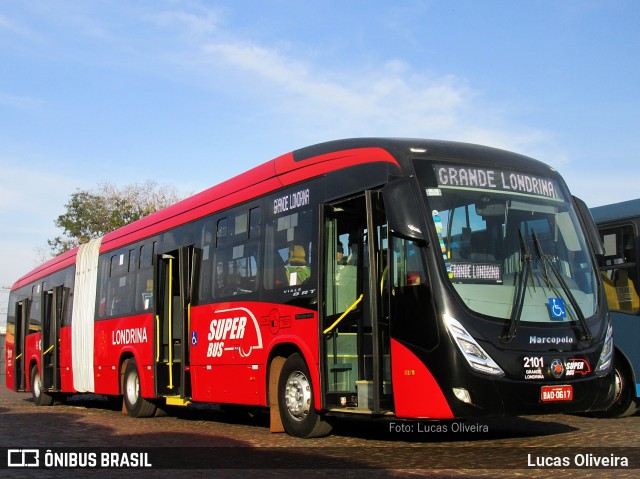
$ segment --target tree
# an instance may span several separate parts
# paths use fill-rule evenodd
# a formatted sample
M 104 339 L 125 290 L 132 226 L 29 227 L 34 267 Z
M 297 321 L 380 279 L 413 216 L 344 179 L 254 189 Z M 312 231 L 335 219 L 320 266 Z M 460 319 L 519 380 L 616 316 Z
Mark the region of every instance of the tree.
M 182 199 L 176 192 L 175 187 L 168 185 L 159 186 L 155 181 L 148 181 L 142 184 L 132 184 L 119 188 L 108 183 L 100 184 L 95 191 L 78 190 L 72 194 L 66 205 L 66 212 L 58 217 L 53 223 L 64 230 L 62 235 L 48 241 L 51 252 L 54 256 L 93 239 L 104 235 L 116 229 L 168 206 Z

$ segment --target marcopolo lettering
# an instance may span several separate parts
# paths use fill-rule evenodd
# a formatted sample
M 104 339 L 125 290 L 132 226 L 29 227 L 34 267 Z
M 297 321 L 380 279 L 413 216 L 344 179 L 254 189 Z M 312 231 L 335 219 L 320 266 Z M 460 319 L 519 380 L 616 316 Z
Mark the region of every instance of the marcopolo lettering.
M 554 180 L 517 172 L 478 168 L 454 166 L 434 166 L 439 186 L 452 187 L 466 187 L 509 191 L 553 198 L 559 198 L 559 192 Z
M 560 337 L 548 337 L 530 336 L 529 344 L 572 344 L 574 341 L 574 339 L 568 336 Z

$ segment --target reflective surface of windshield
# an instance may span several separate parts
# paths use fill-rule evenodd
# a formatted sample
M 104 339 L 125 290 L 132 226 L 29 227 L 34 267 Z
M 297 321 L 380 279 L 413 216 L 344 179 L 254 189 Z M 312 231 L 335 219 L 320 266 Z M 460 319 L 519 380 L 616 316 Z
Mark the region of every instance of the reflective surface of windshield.
M 597 285 L 594 270 L 582 231 L 571 203 L 557 180 L 515 171 L 444 164 L 432 164 L 433 170 L 421 180 L 439 242 L 446 274 L 463 302 L 474 312 L 508 321 L 531 322 L 582 322 L 595 313 Z

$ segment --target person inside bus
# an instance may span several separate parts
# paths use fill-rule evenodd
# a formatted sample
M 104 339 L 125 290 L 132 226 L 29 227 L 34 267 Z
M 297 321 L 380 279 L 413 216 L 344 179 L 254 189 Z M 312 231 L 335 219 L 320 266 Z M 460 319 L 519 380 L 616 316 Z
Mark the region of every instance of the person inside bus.
M 347 258 L 345 264 L 357 266 L 358 262 L 358 254 L 361 249 L 364 249 L 364 245 L 363 232 L 359 230 L 355 230 L 349 234 L 349 240 L 348 244 L 350 253 Z
M 347 260 L 344 256 L 344 251 L 343 247 L 341 243 L 338 243 L 336 254 L 337 262 L 338 265 L 343 265 L 347 264 Z
M 310 276 L 310 268 L 307 264 L 306 253 L 304 247 L 301 245 L 294 245 L 290 247 L 288 261 L 285 266 L 285 269 L 289 286 L 299 285 L 305 282 Z

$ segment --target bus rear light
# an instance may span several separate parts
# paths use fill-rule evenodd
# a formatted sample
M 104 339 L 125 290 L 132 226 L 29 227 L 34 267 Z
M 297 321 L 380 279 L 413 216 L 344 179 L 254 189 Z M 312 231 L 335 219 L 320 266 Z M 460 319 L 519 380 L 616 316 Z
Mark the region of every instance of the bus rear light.
M 476 341 L 457 320 L 445 314 L 443 317 L 448 330 L 468 364 L 476 371 L 493 376 L 503 376 L 505 373 L 498 365 L 483 349 Z
M 463 402 L 468 404 L 472 404 L 471 396 L 468 390 L 464 388 L 452 388 L 453 392 L 457 399 L 458 399 Z
M 607 373 L 611 367 L 613 355 L 613 330 L 610 322 L 609 324 L 602 351 L 597 365 L 595 370 L 595 374 L 599 375 Z

